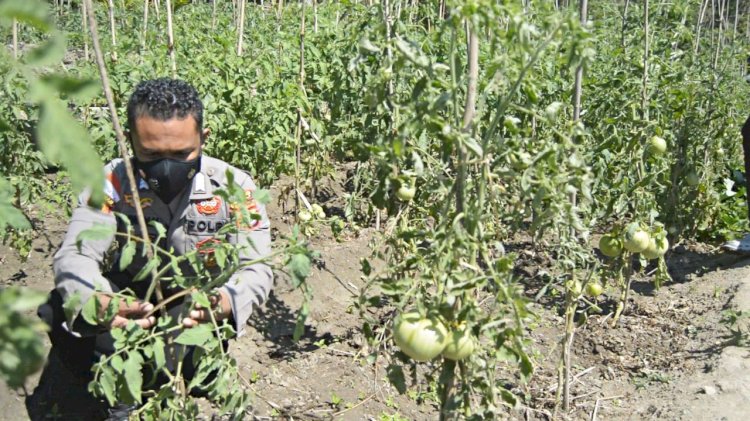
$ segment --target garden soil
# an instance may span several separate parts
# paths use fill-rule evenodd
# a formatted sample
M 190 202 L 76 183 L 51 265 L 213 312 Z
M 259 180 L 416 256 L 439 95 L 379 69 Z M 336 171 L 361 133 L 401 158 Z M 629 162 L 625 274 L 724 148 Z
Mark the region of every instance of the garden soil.
M 724 310 L 750 310 L 750 258 L 724 254 L 704 245 L 680 245 L 667 257 L 673 281 L 656 291 L 646 279 L 635 282 L 625 311 L 616 328 L 611 328 L 613 299 L 601 300 L 602 314 L 592 314 L 575 335 L 570 412 L 564 416 L 554 407 L 562 320 L 557 301 L 534 303 L 538 317 L 532 327 L 536 372 L 528 384 L 512 383 L 512 374 L 507 375 L 517 394 L 527 396 L 522 405 L 507 412 L 508 419 L 637 420 L 750 420 L 750 347 L 738 346 L 721 320 Z M 437 420 L 437 404 L 429 399 L 413 400 L 415 394 L 400 395 L 386 380 L 385 368 L 389 363 L 382 357 L 373 364 L 366 363 L 367 344 L 359 332 L 362 322 L 354 305 L 364 284 L 360 271 L 360 258 L 368 256 L 377 233 L 371 227 L 335 240 L 324 226 L 311 242 L 321 255 L 309 280 L 315 295 L 303 339 L 296 343 L 291 340 L 296 316 L 302 297 L 281 274 L 268 303 L 253 316 L 246 335 L 231 343 L 231 350 L 253 399 L 250 419 Z M 52 288 L 51 259 L 67 227 L 63 216 L 33 213 L 37 229 L 30 256 L 23 262 L 12 249 L 0 245 L 0 286 L 21 285 L 45 292 Z M 10 390 L 0 384 L 0 420 L 38 419 L 33 392 L 39 381 L 39 374 L 29 379 L 25 390 Z M 284 213 L 277 202 L 269 206 L 276 237 L 289 233 L 290 213 Z M 518 269 L 533 278 L 542 265 L 535 263 L 533 253 L 520 253 Z M 337 212 L 335 198 L 323 203 L 329 213 Z M 212 408 L 205 404 L 203 419 L 212 419 Z M 383 308 L 378 315 L 387 321 L 391 315 Z M 606 297 L 615 297 L 615 290 L 609 289 Z M 329 197 L 336 198 L 339 192 L 331 191 Z M 59 419 L 72 419 L 61 413 Z

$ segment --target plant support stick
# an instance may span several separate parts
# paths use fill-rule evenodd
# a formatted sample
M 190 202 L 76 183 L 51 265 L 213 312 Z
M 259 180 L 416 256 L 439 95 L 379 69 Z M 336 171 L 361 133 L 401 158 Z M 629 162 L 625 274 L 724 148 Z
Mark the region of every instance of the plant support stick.
M 138 186 L 133 167 L 129 158 L 126 142 L 119 120 L 103 56 L 98 37 L 95 15 L 92 4 L 92 0 L 83 0 L 86 4 L 87 13 L 92 39 L 92 43 L 105 95 L 111 116 L 121 157 L 123 158 L 129 182 L 131 186 Z M 139 192 L 137 188 L 132 188 L 133 201 L 133 205 L 136 211 L 136 216 L 141 233 L 143 233 L 144 247 L 149 260 L 153 259 L 154 255 L 148 235 L 147 227 L 140 201 Z M 160 285 L 156 285 L 156 292 L 157 298 L 160 302 L 164 299 Z M 152 278 L 156 279 L 157 270 L 155 266 L 151 272 Z

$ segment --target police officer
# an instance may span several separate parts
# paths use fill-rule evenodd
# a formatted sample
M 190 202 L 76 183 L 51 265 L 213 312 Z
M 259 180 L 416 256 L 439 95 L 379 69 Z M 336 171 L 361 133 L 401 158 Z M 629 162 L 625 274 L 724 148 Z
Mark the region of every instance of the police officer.
M 269 222 L 264 206 L 255 202 L 251 196 L 256 187 L 250 175 L 224 162 L 201 153 L 210 129 L 203 128 L 203 106 L 195 89 L 184 81 L 169 79 L 142 81 L 135 89 L 127 105 L 128 136 L 134 153 L 133 159 L 141 205 L 146 220 L 159 222 L 166 230 L 166 238 L 161 247 L 178 255 L 197 249 L 211 251 L 210 247 L 200 247 L 214 240 L 215 233 L 230 220 L 231 213 L 237 211 L 214 191 L 227 185 L 226 172 L 232 172 L 235 182 L 245 191 L 247 208 L 261 218 L 249 226 L 241 226 L 237 233 L 227 236 L 231 243 L 246 246 L 238 248 L 240 264 L 270 255 L 270 237 Z M 150 281 L 133 282 L 133 278 L 147 262 L 138 252 L 131 264 L 122 271 L 101 272 L 108 252 L 114 247 L 116 256 L 125 243 L 115 236 L 103 240 L 83 242 L 80 247 L 76 244 L 79 233 L 97 224 L 110 225 L 123 233 L 127 226 L 114 215 L 118 213 L 129 218 L 135 235 L 140 236 L 132 192 L 135 187 L 129 184 L 123 159 L 115 159 L 106 165 L 105 205 L 99 209 L 89 206 L 89 194 L 83 192 L 73 213 L 63 243 L 54 258 L 55 287 L 47 304 L 40 309 L 40 315 L 50 326 L 51 350 L 47 372 L 57 363 L 83 387 L 91 378 L 91 367 L 100 353 L 111 352 L 110 328 L 126 326 L 131 320 L 143 328 L 151 328 L 156 322 L 153 303 L 136 300 L 129 304 L 121 300 L 118 313 L 106 326 L 90 326 L 79 313 L 88 300 L 98 300 L 103 309 L 109 304 L 113 293 L 129 288 L 142 300 Z M 212 296 L 213 309 L 196 308 L 189 312 L 180 309 L 181 322 L 187 328 L 210 321 L 209 310 L 220 320 L 228 320 L 240 336 L 252 311 L 268 297 L 273 281 L 270 266 L 263 264 L 253 264 L 239 271 Z M 55 382 L 51 373 L 43 373 L 37 393 L 44 387 L 43 382 Z M 55 403 L 64 405 L 66 398 L 62 397 Z M 166 288 L 165 296 L 177 292 Z M 120 268 L 116 261 L 111 267 Z

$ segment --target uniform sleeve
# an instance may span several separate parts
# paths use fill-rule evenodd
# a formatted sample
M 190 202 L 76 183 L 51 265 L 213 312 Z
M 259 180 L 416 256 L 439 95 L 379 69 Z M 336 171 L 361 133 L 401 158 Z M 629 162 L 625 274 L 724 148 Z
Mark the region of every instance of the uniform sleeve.
M 91 208 L 88 203 L 89 194 L 85 192 L 80 195 L 78 207 L 73 211 L 66 235 L 60 248 L 54 257 L 53 266 L 56 290 L 61 294 L 64 302 L 70 300 L 74 303 L 72 317 L 68 322 L 68 326 L 82 335 L 88 335 L 77 319 L 81 309 L 96 291 L 113 292 L 112 286 L 109 281 L 102 275 L 101 268 L 106 253 L 114 240 L 114 235 L 102 240 L 90 241 L 83 241 L 79 250 L 76 239 L 80 233 L 98 224 L 109 225 L 116 229 L 116 221 L 110 210 L 114 200 L 120 198 L 110 189 L 112 176 L 108 175 L 106 191 L 107 201 L 102 209 Z M 76 320 L 75 325 L 71 324 L 72 320 Z
M 268 297 L 273 285 L 273 274 L 269 265 L 263 264 L 253 264 L 238 271 L 221 289 L 229 295 L 237 335 L 242 337 L 247 320 L 251 315 L 254 307 L 262 304 Z M 246 193 L 246 205 L 251 211 L 260 215 L 262 219 L 250 227 L 241 227 L 232 242 L 239 247 L 240 263 L 246 263 L 270 255 L 271 251 L 271 240 L 269 219 L 264 205 L 255 202 L 251 196 L 256 187 L 248 176 L 241 184 Z

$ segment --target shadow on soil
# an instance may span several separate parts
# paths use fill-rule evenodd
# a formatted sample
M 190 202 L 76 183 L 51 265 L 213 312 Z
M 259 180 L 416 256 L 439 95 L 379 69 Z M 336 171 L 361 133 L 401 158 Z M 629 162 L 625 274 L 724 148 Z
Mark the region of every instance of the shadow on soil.
M 333 342 L 334 338 L 329 332 L 320 333 L 313 327 L 305 324 L 303 333 L 299 341 L 295 342 L 293 337 L 297 319 L 296 311 L 291 309 L 272 292 L 265 304 L 264 308 L 257 310 L 257 317 L 251 318 L 250 325 L 266 339 L 272 345 L 267 345 L 267 352 L 269 357 L 276 360 L 287 360 L 292 359 L 302 353 L 313 351 L 319 347 L 320 340 L 327 344 Z

